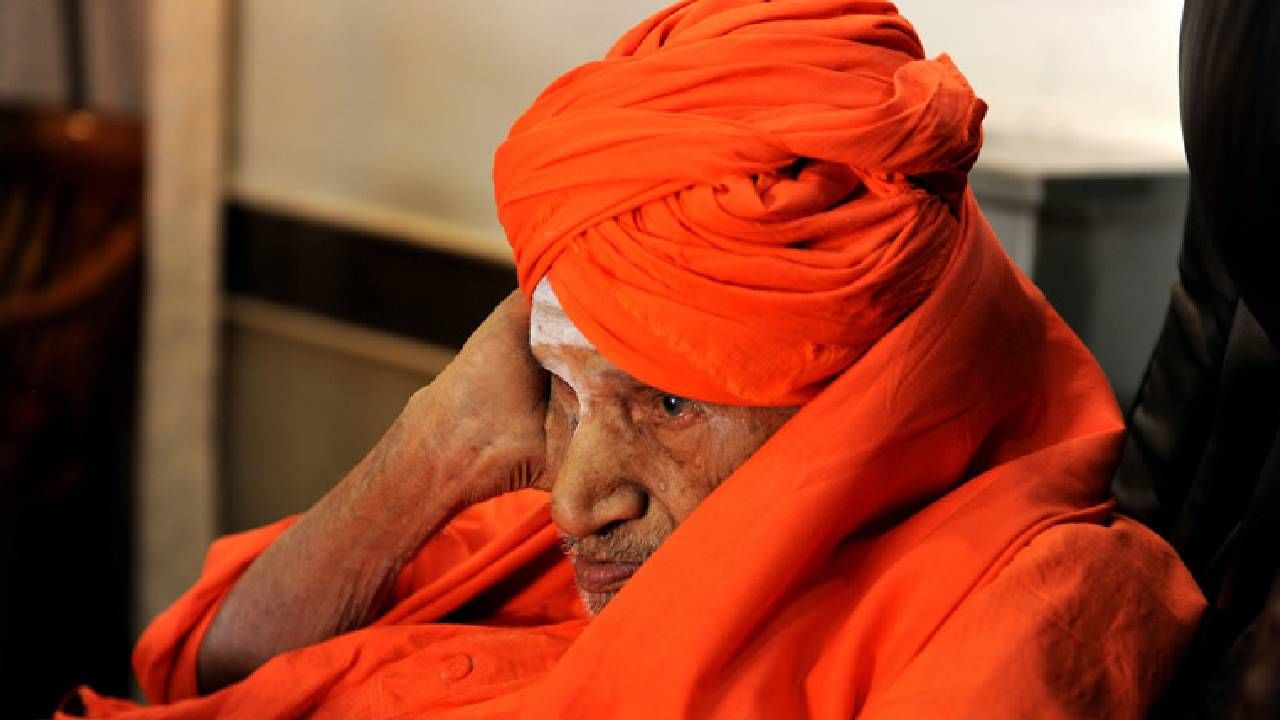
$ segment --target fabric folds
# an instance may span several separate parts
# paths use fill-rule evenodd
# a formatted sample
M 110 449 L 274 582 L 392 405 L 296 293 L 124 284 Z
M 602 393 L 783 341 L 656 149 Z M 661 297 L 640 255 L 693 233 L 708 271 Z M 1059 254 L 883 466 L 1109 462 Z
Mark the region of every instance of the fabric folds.
M 810 399 L 927 295 L 956 244 L 965 178 L 979 152 L 984 105 L 946 55 L 927 61 L 914 31 L 889 2 L 810 0 L 770 3 L 741 0 L 708 0 L 677 4 L 623 36 L 604 60 L 575 69 L 550 86 L 516 123 L 495 157 L 494 181 L 500 217 L 514 250 L 521 284 L 527 293 L 546 274 L 569 314 L 601 352 L 642 380 L 671 392 L 713 402 L 768 405 L 795 404 Z
M 263 718 L 706 718 L 1141 717 L 1164 685 L 1205 604 L 1177 555 L 1157 536 L 1113 512 L 1107 489 L 1124 428 L 1108 383 L 1087 350 L 1004 253 L 965 183 L 980 146 L 984 106 L 948 59 L 926 60 L 916 34 L 891 4 L 866 0 L 697 0 L 661 12 L 624 36 L 605 59 L 570 72 L 547 89 L 513 128 L 494 162 L 497 200 L 526 293 L 546 275 L 570 318 L 613 364 L 655 387 L 706 401 L 804 407 L 688 516 L 599 615 L 587 622 L 575 602 L 571 568 L 557 552 L 545 495 L 529 490 L 471 508 L 419 552 L 386 612 L 370 627 L 274 658 L 244 681 L 206 697 L 195 697 L 195 651 L 219 601 L 280 528 L 218 545 L 202 580 L 143 636 L 135 661 L 155 708 L 81 694 L 93 717 L 192 719 L 211 716 Z

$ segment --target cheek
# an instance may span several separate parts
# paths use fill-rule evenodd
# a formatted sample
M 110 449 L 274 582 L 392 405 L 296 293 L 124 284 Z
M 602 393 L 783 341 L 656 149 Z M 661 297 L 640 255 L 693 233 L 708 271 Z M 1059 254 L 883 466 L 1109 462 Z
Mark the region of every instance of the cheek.
M 716 485 L 722 481 L 745 460 L 759 444 L 759 433 L 750 417 L 736 408 L 712 405 L 704 410 L 705 418 L 694 431 L 671 443 L 674 450 L 690 458 L 690 461 L 703 468 L 714 477 Z
M 764 408 L 722 407 L 717 409 L 714 420 L 711 424 L 714 437 L 711 446 L 716 449 L 715 456 L 716 462 L 730 474 L 748 460 L 795 412 L 795 408 Z
M 702 421 L 681 430 L 655 433 L 656 444 L 664 460 L 660 479 L 653 491 L 663 497 L 663 502 L 678 521 L 685 517 L 721 483 L 736 471 L 767 439 L 781 422 L 760 422 L 759 412 L 753 413 L 749 409 L 713 406 L 704 408 L 705 417 Z
M 714 436 L 706 424 L 701 422 L 675 431 L 656 430 L 648 436 L 646 457 L 650 460 L 646 476 L 648 489 L 676 523 L 680 522 L 702 502 L 723 478 L 723 468 L 710 449 L 714 447 Z

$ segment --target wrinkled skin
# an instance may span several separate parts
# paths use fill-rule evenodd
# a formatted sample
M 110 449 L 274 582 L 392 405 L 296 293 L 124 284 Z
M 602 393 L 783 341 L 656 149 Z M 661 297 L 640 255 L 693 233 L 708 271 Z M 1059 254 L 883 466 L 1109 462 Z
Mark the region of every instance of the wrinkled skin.
M 588 611 L 598 613 L 620 588 L 623 582 L 584 583 L 584 565 L 641 564 L 688 515 L 795 412 L 795 408 L 739 407 L 696 402 L 665 393 L 635 380 L 590 347 L 554 344 L 534 344 L 533 353 L 553 377 L 545 424 L 547 448 L 546 485 L 551 491 L 552 518 L 566 540 L 565 545 L 578 570 L 579 588 Z
M 530 305 L 515 292 L 496 308 L 440 376 L 412 396 L 392 426 L 364 459 L 252 563 L 223 600 L 200 647 L 197 673 L 200 692 L 209 693 L 245 677 L 274 656 L 362 627 L 370 621 L 404 564 L 464 507 L 532 486 L 550 491 L 553 518 L 565 536 L 588 610 L 598 613 L 631 573 L 695 507 L 793 413 L 793 409 L 714 406 L 667 396 L 632 379 L 584 344 L 530 343 Z

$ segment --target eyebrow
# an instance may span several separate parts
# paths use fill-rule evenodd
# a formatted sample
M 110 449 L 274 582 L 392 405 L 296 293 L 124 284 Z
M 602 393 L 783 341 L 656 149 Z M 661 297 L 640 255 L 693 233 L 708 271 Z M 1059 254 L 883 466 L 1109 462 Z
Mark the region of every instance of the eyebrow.
M 612 378 L 619 379 L 627 384 L 629 389 L 665 393 L 665 391 L 647 384 L 618 368 L 614 367 L 610 367 L 594 371 Z M 543 344 L 531 345 L 531 353 L 545 371 L 564 381 L 564 377 L 553 368 L 561 363 L 550 362 L 544 357 L 544 353 L 540 353 L 534 348 L 545 347 Z

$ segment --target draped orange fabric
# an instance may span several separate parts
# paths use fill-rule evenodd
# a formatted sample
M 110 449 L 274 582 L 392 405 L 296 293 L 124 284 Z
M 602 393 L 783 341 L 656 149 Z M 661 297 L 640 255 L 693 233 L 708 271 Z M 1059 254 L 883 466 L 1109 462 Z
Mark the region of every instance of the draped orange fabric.
M 707 0 L 678 4 L 626 34 L 606 59 L 571 72 L 541 95 L 498 152 L 494 186 L 524 289 L 548 275 L 569 316 L 614 364 L 659 388 L 705 400 L 751 404 L 803 403 L 804 407 L 685 520 L 597 618 L 582 618 L 566 562 L 558 556 L 544 494 L 526 490 L 470 509 L 424 547 L 400 580 L 385 612 L 368 628 L 277 657 L 242 682 L 205 697 L 195 697 L 195 651 L 220 599 L 283 525 L 220 541 L 196 587 L 156 621 L 138 645 L 135 662 L 150 709 L 80 691 L 91 716 L 130 718 L 276 717 L 777 718 L 810 717 L 1140 717 L 1166 681 L 1204 606 L 1197 588 L 1168 545 L 1136 523 L 1113 515 L 1106 490 L 1123 428 L 1107 383 L 1085 348 L 1007 258 L 966 187 L 966 174 L 978 153 L 983 106 L 948 59 L 927 61 L 912 29 L 890 4 L 865 0 Z

